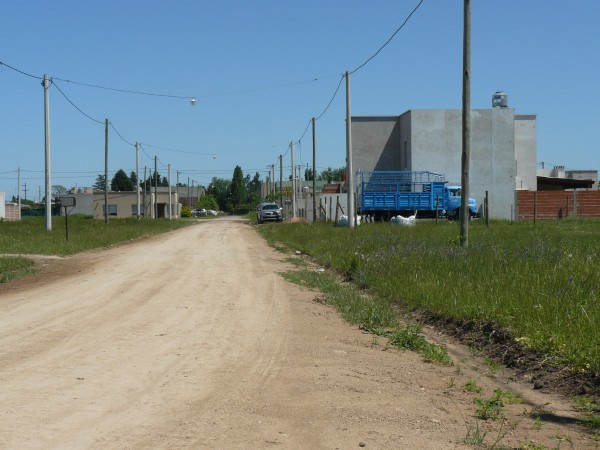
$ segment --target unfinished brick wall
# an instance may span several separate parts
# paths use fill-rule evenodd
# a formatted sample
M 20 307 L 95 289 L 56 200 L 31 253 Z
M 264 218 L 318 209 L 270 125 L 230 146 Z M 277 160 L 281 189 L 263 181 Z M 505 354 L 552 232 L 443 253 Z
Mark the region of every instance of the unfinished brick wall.
M 17 221 L 21 219 L 19 208 L 17 203 L 6 203 L 5 206 L 5 220 L 10 221 Z
M 600 218 L 600 191 L 596 190 L 580 191 L 566 191 L 559 190 L 555 191 L 540 191 L 536 192 L 528 191 L 515 191 L 516 213 L 516 220 L 526 220 L 534 218 L 534 195 L 535 197 L 536 219 L 552 219 L 572 217 Z

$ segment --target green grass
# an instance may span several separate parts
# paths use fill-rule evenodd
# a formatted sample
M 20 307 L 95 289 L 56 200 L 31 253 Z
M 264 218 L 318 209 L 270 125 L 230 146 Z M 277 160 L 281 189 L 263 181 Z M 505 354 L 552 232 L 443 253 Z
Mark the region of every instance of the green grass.
M 574 402 L 577 409 L 583 413 L 583 423 L 596 431 L 600 431 L 600 404 L 596 403 L 593 399 L 586 396 L 578 396 L 574 398 Z
M 491 222 L 489 229 L 480 222 L 471 222 L 469 229 L 469 249 L 463 249 L 458 242 L 459 230 L 456 222 L 419 222 L 416 227 L 403 227 L 382 223 L 363 224 L 355 229 L 334 227 L 330 223 L 271 225 L 258 228 L 270 242 L 281 242 L 318 260 L 320 264 L 343 274 L 358 287 L 365 288 L 389 302 L 411 308 L 419 308 L 454 318 L 493 322 L 510 330 L 515 339 L 530 348 L 543 351 L 558 363 L 569 365 L 573 370 L 600 373 L 600 226 L 597 220 L 564 220 L 559 222 Z
M 65 217 L 53 217 L 52 230 L 46 232 L 45 225 L 45 218 L 29 218 L 16 222 L 0 221 L 0 248 L 3 254 L 27 254 L 58 255 L 63 256 L 94 249 L 108 247 L 114 244 L 160 233 L 196 223 L 188 220 L 163 220 L 113 219 L 107 224 L 102 220 L 93 219 L 82 215 L 69 216 L 68 222 L 69 232 L 69 242 L 65 241 Z
M 33 272 L 33 261 L 29 259 L 21 257 L 4 257 L 0 256 L 0 284 L 10 280 L 24 276 Z
M 471 379 L 469 379 L 465 385 L 464 387 L 466 391 L 477 393 L 478 393 L 482 392 L 483 388 L 478 385 L 477 384 L 475 380 Z
M 410 350 L 421 354 L 425 361 L 443 364 L 450 364 L 450 358 L 445 348 L 428 342 L 420 333 L 420 328 L 410 325 L 402 325 L 398 320 L 390 305 L 386 302 L 376 298 L 364 296 L 352 285 L 342 285 L 335 279 L 326 273 L 303 269 L 282 274 L 288 280 L 307 287 L 321 291 L 324 295 L 323 302 L 335 306 L 345 320 L 376 336 L 382 336 L 388 339 L 389 343 L 397 348 Z

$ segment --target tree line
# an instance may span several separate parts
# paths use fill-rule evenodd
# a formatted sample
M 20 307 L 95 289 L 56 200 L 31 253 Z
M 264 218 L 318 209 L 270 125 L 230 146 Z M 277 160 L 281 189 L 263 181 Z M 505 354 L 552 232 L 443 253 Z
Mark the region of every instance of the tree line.
M 110 183 L 110 191 L 135 191 L 135 187 L 137 183 L 137 177 L 135 171 L 132 171 L 129 177 L 124 170 L 120 169 L 114 175 Z M 140 187 L 144 190 L 148 190 L 152 187 L 169 187 L 168 177 L 161 176 L 159 172 L 151 172 L 148 177 L 140 182 Z M 92 187 L 96 190 L 101 191 L 105 191 L 105 176 L 99 173 Z
M 244 175 L 240 166 L 236 166 L 231 179 L 213 177 L 206 190 L 206 195 L 201 198 L 195 207 L 233 212 L 241 212 L 253 209 L 261 200 L 261 186 L 262 182 L 259 171 L 252 177 L 248 174 Z M 137 183 L 137 176 L 133 170 L 129 175 L 121 169 L 115 173 L 110 183 L 110 191 L 134 191 Z M 143 190 L 149 190 L 153 187 L 169 187 L 169 179 L 157 172 L 151 172 L 147 178 L 141 181 L 140 186 Z M 344 180 L 345 167 L 334 169 L 330 167 L 317 174 L 316 180 L 330 182 Z M 99 174 L 93 186 L 94 190 L 105 191 L 105 178 L 104 174 Z M 312 170 L 307 168 L 304 172 L 304 181 L 313 181 L 313 176 Z M 178 186 L 183 187 L 188 186 L 179 182 Z M 266 181 L 272 181 L 268 176 Z

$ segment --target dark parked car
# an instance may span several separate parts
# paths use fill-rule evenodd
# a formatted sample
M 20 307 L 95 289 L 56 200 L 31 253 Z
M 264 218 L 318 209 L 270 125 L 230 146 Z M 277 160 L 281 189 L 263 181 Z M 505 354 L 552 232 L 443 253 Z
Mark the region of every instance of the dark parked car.
M 274 221 L 278 221 L 278 222 L 282 220 L 282 209 L 275 203 L 265 203 L 260 206 L 260 208 L 257 212 L 257 217 L 258 223 L 262 223 L 270 220 Z

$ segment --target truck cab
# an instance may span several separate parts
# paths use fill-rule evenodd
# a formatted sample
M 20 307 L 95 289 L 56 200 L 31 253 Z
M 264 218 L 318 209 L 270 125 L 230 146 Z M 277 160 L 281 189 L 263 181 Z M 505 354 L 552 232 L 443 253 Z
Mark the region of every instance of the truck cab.
M 446 203 L 446 212 L 449 217 L 458 218 L 459 213 L 459 209 L 461 205 L 461 195 L 462 191 L 461 186 L 455 185 L 450 185 L 445 187 Z M 468 204 L 469 210 L 469 215 L 472 217 L 478 217 L 477 207 L 477 203 L 475 198 L 469 198 Z

